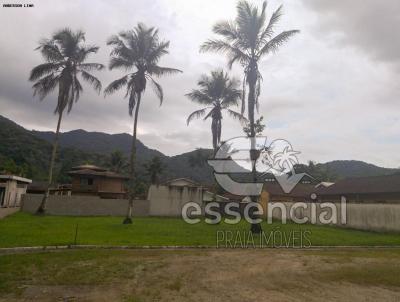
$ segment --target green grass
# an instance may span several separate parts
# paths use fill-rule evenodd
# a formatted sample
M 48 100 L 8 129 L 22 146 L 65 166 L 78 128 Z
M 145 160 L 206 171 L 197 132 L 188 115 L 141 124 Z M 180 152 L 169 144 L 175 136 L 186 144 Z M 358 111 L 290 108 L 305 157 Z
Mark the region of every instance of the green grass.
M 48 253 L 44 252 L 12 255 L 0 255 L 0 292 L 17 291 L 23 291 L 23 284 L 46 285 L 63 285 L 67 286 L 82 285 L 99 285 L 109 283 L 116 279 L 121 279 L 125 278 L 129 279 L 134 278 L 138 270 L 144 269 L 144 262 L 139 260 L 135 257 L 129 256 L 128 251 L 86 250 L 76 250 L 72 251 L 67 251 Z M 150 266 L 154 266 L 154 262 L 146 265 Z M 18 285 L 16 289 L 14 285 Z
M 244 221 L 236 225 L 230 225 L 222 223 L 217 225 L 210 225 L 203 223 L 192 225 L 186 224 L 182 219 L 174 218 L 134 218 L 132 225 L 122 225 L 122 217 L 90 217 L 36 216 L 19 212 L 0 221 L 0 247 L 35 246 L 66 245 L 74 244 L 76 226 L 78 226 L 77 244 L 102 245 L 156 246 L 167 245 L 194 246 L 203 245 L 216 246 L 216 231 L 239 231 L 248 236 L 249 225 Z M 340 245 L 365 246 L 383 245 L 387 246 L 400 245 L 400 235 L 395 233 L 379 233 L 351 230 L 327 226 L 288 224 L 284 225 L 278 222 L 268 225 L 265 221 L 263 227 L 264 232 L 276 231 L 284 238 L 290 238 L 292 231 L 308 231 L 311 245 L 316 246 L 336 246 Z M 279 246 L 284 246 L 278 239 L 274 243 Z M 259 238 L 255 235 L 254 242 L 259 242 Z M 299 244 L 298 239 L 295 244 Z

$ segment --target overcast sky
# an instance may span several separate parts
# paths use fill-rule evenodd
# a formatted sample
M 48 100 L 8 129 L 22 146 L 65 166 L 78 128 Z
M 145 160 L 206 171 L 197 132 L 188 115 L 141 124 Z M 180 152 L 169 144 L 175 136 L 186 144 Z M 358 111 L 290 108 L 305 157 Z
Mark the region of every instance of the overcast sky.
M 259 67 L 263 77 L 260 112 L 267 124 L 265 134 L 272 139 L 282 138 L 290 141 L 295 149 L 301 151 L 300 161 L 314 160 L 320 162 L 341 159 L 361 160 L 387 167 L 400 167 L 400 36 L 396 32 L 400 25 L 400 0 L 304 0 L 282 1 L 268 1 L 268 9 L 270 13 L 283 2 L 285 14 L 276 30 L 300 29 L 301 33 L 281 48 L 279 52 L 263 60 Z M 90 61 L 108 64 L 110 48 L 104 42 L 111 35 L 133 27 L 139 22 L 159 28 L 161 38 L 170 40 L 170 54 L 161 59 L 160 65 L 178 68 L 185 72 L 181 74 L 160 79 L 165 94 L 164 103 L 161 107 L 150 88 L 145 94 L 139 121 L 139 139 L 148 146 L 169 155 L 180 154 L 200 147 L 211 148 L 210 121 L 195 120 L 188 128 L 185 122 L 188 115 L 200 107 L 183 96 L 194 88 L 200 75 L 217 68 L 226 68 L 226 59 L 220 54 L 199 54 L 199 45 L 212 35 L 211 28 L 216 21 L 234 18 L 236 2 L 231 0 L 137 0 L 79 1 L 31 0 L 35 8 L 0 8 L 0 67 L 0 114 L 30 129 L 54 131 L 56 125 L 55 96 L 49 96 L 42 102 L 32 98 L 31 84 L 28 80 L 30 69 L 43 61 L 40 54 L 34 49 L 41 38 L 48 37 L 56 30 L 65 26 L 85 30 L 87 43 L 100 45 L 99 53 L 92 56 Z M 132 120 L 129 116 L 127 102 L 122 92 L 106 98 L 93 92 L 90 87 L 85 86 L 85 92 L 70 114 L 63 119 L 62 131 L 81 129 L 111 133 L 132 132 Z M 226 116 L 223 120 L 223 140 L 242 134 L 240 124 Z M 122 71 L 105 71 L 96 73 L 104 86 L 122 75 Z M 231 75 L 242 78 L 241 69 L 237 67 L 230 71 Z M 1 4 L 14 2 L 1 0 Z

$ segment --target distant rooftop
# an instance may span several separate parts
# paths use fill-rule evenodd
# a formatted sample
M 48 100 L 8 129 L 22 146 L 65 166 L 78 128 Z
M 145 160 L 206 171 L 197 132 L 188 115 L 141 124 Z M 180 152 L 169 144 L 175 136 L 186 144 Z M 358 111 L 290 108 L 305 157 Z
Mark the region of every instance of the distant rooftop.
M 357 194 L 380 193 L 400 193 L 400 174 L 395 174 L 393 175 L 377 176 L 367 177 L 349 178 L 338 181 L 332 185 L 318 190 L 318 194 L 325 195 L 350 194 Z
M 104 168 L 98 167 L 99 166 L 84 164 L 86 165 L 82 165 L 74 167 L 68 173 L 68 175 L 79 175 L 96 176 L 100 176 L 112 178 L 128 179 L 129 177 L 108 170 Z
M 24 178 L 19 176 L 11 175 L 0 175 L 0 179 L 7 180 L 14 180 L 18 182 L 25 183 L 29 184 L 33 182 L 32 181 L 31 179 Z
M 107 169 L 93 165 L 89 164 L 83 164 L 85 165 L 76 166 L 71 168 L 71 170 L 85 170 L 102 171 L 107 171 Z
M 172 186 L 184 186 L 186 185 L 180 183 L 185 182 L 187 183 L 187 186 L 200 187 L 202 185 L 190 179 L 186 178 L 176 178 L 178 179 L 174 179 L 164 182 L 163 185 Z

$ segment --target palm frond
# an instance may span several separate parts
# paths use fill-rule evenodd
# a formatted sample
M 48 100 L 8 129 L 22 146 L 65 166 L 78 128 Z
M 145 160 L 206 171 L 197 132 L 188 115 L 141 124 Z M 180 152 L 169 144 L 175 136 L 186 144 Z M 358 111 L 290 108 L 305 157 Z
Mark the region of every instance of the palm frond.
M 162 105 L 163 99 L 163 90 L 160 84 L 155 81 L 155 80 L 150 77 L 150 83 L 152 84 L 154 92 L 155 92 L 160 101 L 160 106 Z
M 111 70 L 115 68 L 123 68 L 126 70 L 128 70 L 133 67 L 133 63 L 121 57 L 111 57 L 109 65 L 109 69 Z
M 33 68 L 31 71 L 29 79 L 30 81 L 34 81 L 48 74 L 57 72 L 60 68 L 64 66 L 64 63 L 56 63 L 50 62 L 52 63 L 47 63 L 41 64 Z
M 94 76 L 89 73 L 85 71 L 81 70 L 81 74 L 83 79 L 91 85 L 92 85 L 97 92 L 100 93 L 102 86 L 101 82 Z
M 267 54 L 271 52 L 276 52 L 282 44 L 290 39 L 290 38 L 301 31 L 298 30 L 292 30 L 288 31 L 285 31 L 281 33 L 273 38 L 263 46 L 257 55 L 259 57 L 260 57 Z
M 50 93 L 54 90 L 57 85 L 60 77 L 53 74 L 49 75 L 42 78 L 33 85 L 32 87 L 34 90 L 33 96 L 34 94 L 34 96 L 38 95 L 40 100 L 42 100 Z
M 151 45 L 148 50 L 147 61 L 150 63 L 157 63 L 162 56 L 169 53 L 168 50 L 170 42 L 169 41 L 165 41 L 157 43 L 154 42 L 156 41 L 153 41 L 149 44 Z
M 283 14 L 282 10 L 283 6 L 284 5 L 280 5 L 277 10 L 275 10 L 271 17 L 267 26 L 262 33 L 259 40 L 261 44 L 262 43 L 265 43 L 267 38 L 272 38 L 272 36 L 274 32 L 274 28 L 275 26 L 279 21 Z
M 234 111 L 230 109 L 226 109 L 229 114 L 232 118 L 237 119 L 242 123 L 246 123 L 248 121 L 247 118 L 240 113 Z
M 115 92 L 120 89 L 128 83 L 128 75 L 125 75 L 125 76 L 112 82 L 108 85 L 104 91 L 104 96 L 109 95 Z
M 59 48 L 54 42 L 54 41 L 46 39 L 44 39 L 39 42 L 39 47 L 35 48 L 41 52 L 41 53 L 47 62 L 59 62 L 64 61 L 64 57 L 61 52 Z
M 216 23 L 213 27 L 213 32 L 224 37 L 228 40 L 230 41 L 234 41 L 240 38 L 240 33 L 238 32 L 234 23 L 227 21 L 223 21 Z
M 197 110 L 191 113 L 188 117 L 186 123 L 187 121 L 187 125 L 189 125 L 189 124 L 193 119 L 197 119 L 202 117 L 206 114 L 206 110 L 210 108 L 211 107 L 207 107 L 199 110 Z
M 162 66 L 152 65 L 154 66 L 149 66 L 147 71 L 150 75 L 154 75 L 158 77 L 164 75 L 172 75 L 178 73 L 182 73 L 182 71 L 181 70 L 167 67 L 160 67 Z
M 104 65 L 99 63 L 81 63 L 83 64 L 79 64 L 79 69 L 89 72 L 95 70 L 99 71 L 103 69 L 104 69 Z
M 203 92 L 199 90 L 192 90 L 192 92 L 185 94 L 189 99 L 200 104 L 207 105 L 211 105 L 213 102 L 213 100 L 210 96 Z

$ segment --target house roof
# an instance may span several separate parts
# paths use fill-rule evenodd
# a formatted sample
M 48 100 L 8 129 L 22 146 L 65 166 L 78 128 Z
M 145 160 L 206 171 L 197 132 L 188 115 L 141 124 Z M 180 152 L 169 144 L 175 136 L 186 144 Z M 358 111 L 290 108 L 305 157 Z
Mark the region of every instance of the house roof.
M 33 182 L 32 181 L 31 179 L 24 178 L 19 176 L 11 175 L 0 175 L 0 179 L 7 180 L 14 180 L 18 182 L 23 183 L 29 184 Z
M 202 186 L 198 183 L 190 179 L 186 178 L 176 178 L 178 179 L 174 179 L 164 182 L 163 185 L 172 186 L 182 186 L 181 184 L 177 184 L 177 182 L 182 181 L 187 182 L 188 184 L 188 186 L 199 187 L 201 187 Z
M 269 183 L 268 182 L 264 184 L 263 190 L 265 190 L 271 195 L 285 196 L 296 197 L 308 197 L 313 193 L 316 191 L 315 185 L 313 184 L 298 183 L 293 189 L 290 193 L 285 193 L 282 188 L 277 182 L 273 182 Z
M 339 181 L 328 187 L 318 189 L 318 194 L 323 195 L 355 194 L 383 193 L 400 193 L 400 174 L 396 174 L 392 175 L 378 176 L 368 177 L 348 178 Z
M 71 170 L 85 170 L 102 171 L 107 171 L 107 169 L 103 168 L 93 165 L 87 164 L 83 164 L 85 165 L 76 166 L 71 168 Z
M 80 170 L 74 170 L 67 173 L 71 176 L 76 175 L 96 176 L 108 177 L 109 178 L 128 179 L 129 177 L 110 171 L 104 170 L 106 171 L 99 171 L 88 169 L 84 169 Z

